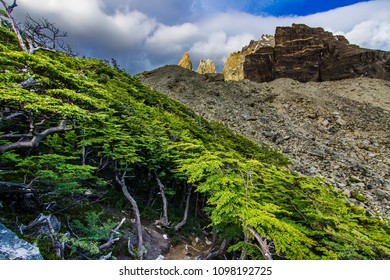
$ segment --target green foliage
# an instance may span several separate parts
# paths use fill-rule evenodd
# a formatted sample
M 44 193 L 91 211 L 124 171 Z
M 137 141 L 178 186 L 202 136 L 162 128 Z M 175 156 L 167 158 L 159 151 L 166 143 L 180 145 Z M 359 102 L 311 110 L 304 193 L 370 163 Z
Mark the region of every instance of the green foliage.
M 90 256 L 99 254 L 99 244 L 105 241 L 109 240 L 111 230 L 115 228 L 116 224 L 110 219 L 102 220 L 103 213 L 92 212 L 88 212 L 85 217 L 85 221 L 75 220 L 71 224 L 71 228 L 77 233 L 77 237 L 67 237 L 63 239 L 70 245 L 71 249 L 71 255 L 75 254 L 79 249 Z M 116 237 L 120 235 L 118 232 Z
M 198 185 L 197 191 L 207 194 L 212 226 L 226 238 L 233 239 L 243 235 L 247 227 L 252 227 L 274 247 L 274 254 L 281 258 L 292 259 L 362 259 L 379 258 L 390 255 L 389 236 L 385 231 L 386 224 L 366 218 L 363 214 L 348 204 L 342 195 L 334 191 L 332 187 L 319 179 L 306 177 L 292 173 L 285 169 L 263 164 L 259 161 L 246 159 L 234 152 L 212 152 L 205 150 L 196 157 L 178 160 L 180 165 L 179 171 L 187 177 L 189 182 Z M 243 246 L 241 241 L 240 245 L 234 245 L 231 250 L 235 250 Z M 370 229 L 366 231 L 368 224 Z
M 156 184 L 152 174 L 158 173 L 165 186 L 171 214 L 182 211 L 179 206 L 184 193 L 183 186 L 185 182 L 192 184 L 198 193 L 206 198 L 208 203 L 201 211 L 210 220 L 210 227 L 222 237 L 231 240 L 233 245 L 230 250 L 244 248 L 253 259 L 262 259 L 262 254 L 247 227 L 252 228 L 270 243 L 273 255 L 283 259 L 372 259 L 390 258 L 389 222 L 365 217 L 360 209 L 350 205 L 343 196 L 321 179 L 301 176 L 288 170 L 289 159 L 266 145 L 261 146 L 230 131 L 219 124 L 208 122 L 183 105 L 141 84 L 137 79 L 106 63 L 95 59 L 77 59 L 58 53 L 39 51 L 32 55 L 18 51 L 14 36 L 4 28 L 0 28 L 0 108 L 2 115 L 0 122 L 0 145 L 31 140 L 31 134 L 55 127 L 66 117 L 73 130 L 53 134 L 47 137 L 36 147 L 28 149 L 16 149 L 0 155 L 0 180 L 17 183 L 31 183 L 31 187 L 52 201 L 67 201 L 65 209 L 57 209 L 60 213 L 68 211 L 81 200 L 87 200 L 84 195 L 86 189 L 102 195 L 100 199 L 127 212 L 120 190 L 115 184 L 115 175 L 123 173 L 131 192 L 144 210 L 143 217 L 159 217 L 159 211 L 147 204 L 151 196 L 157 197 Z M 67 241 L 74 249 L 96 254 L 98 243 L 106 238 L 113 226 L 112 220 L 101 221 L 101 215 L 87 210 L 85 221 L 73 218 L 72 225 L 78 232 L 79 239 L 71 238 Z M 28 79 L 33 79 L 33 83 L 26 88 L 22 84 Z M 244 233 L 250 238 L 248 242 L 242 241 Z M 2 118 L 13 114 L 19 115 L 10 119 Z

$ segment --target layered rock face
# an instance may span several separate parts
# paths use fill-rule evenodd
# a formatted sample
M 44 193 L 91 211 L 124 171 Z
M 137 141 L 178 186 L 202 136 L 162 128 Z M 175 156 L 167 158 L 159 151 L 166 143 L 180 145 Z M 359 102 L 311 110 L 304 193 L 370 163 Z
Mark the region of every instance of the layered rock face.
M 270 45 L 258 48 L 249 53 L 242 52 L 237 54 L 232 54 L 232 56 L 241 56 L 238 60 L 244 60 L 242 74 L 235 75 L 234 79 L 238 80 L 247 79 L 258 82 L 268 82 L 278 78 L 290 78 L 302 82 L 339 80 L 349 78 L 354 78 L 362 76 L 390 80 L 390 53 L 384 51 L 365 49 L 355 45 L 350 44 L 346 38 L 326 31 L 322 28 L 312 28 L 302 24 L 293 24 L 292 27 L 277 27 L 275 35 L 275 46 Z M 227 80 L 231 79 L 232 71 L 226 75 Z M 228 59 L 227 64 L 233 64 Z
M 197 73 L 202 74 L 216 74 L 216 68 L 215 64 L 212 60 L 208 59 L 207 60 L 201 59 L 197 70 Z
M 186 69 L 192 70 L 192 63 L 189 55 L 186 51 L 180 60 L 178 64 L 178 66 L 179 66 Z
M 222 72 L 225 80 L 229 80 L 238 81 L 244 79 L 244 66 L 245 58 L 249 55 L 254 53 L 261 48 L 266 47 L 275 47 L 275 40 L 274 36 L 270 35 L 263 35 L 259 41 L 252 40 L 248 46 L 244 47 L 241 51 L 230 54 L 226 61 Z

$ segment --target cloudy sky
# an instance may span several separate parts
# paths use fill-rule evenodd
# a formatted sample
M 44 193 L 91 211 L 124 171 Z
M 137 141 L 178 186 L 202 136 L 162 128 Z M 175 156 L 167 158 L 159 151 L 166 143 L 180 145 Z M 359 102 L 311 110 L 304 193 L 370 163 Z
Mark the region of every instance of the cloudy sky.
M 115 58 L 122 68 L 133 74 L 168 64 L 177 64 L 184 52 L 188 51 L 196 68 L 200 58 L 212 58 L 216 63 L 220 71 L 224 62 L 229 53 L 240 50 L 252 39 L 258 39 L 263 34 L 274 34 L 275 26 L 288 26 L 294 23 L 304 23 L 314 27 L 320 26 L 335 33 L 345 35 L 351 42 L 365 47 L 390 51 L 390 0 L 374 0 L 368 1 L 352 0 L 151 0 L 17 0 L 18 6 L 13 13 L 20 22 L 27 13 L 36 18 L 44 17 L 54 22 L 64 31 L 69 33 L 68 41 L 79 54 L 104 59 Z

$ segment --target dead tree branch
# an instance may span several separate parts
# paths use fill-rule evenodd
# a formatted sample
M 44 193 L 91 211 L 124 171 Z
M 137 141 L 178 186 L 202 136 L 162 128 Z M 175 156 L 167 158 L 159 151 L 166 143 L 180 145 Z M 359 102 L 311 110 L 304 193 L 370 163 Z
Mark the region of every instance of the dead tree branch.
M 248 231 L 252 234 L 258 243 L 262 252 L 263 255 L 266 260 L 273 260 L 272 255 L 270 251 L 270 246 L 265 238 L 259 235 L 255 229 L 249 226 L 247 226 Z
M 224 239 L 221 244 L 218 250 L 213 252 L 210 252 L 205 258 L 205 260 L 209 260 L 214 259 L 224 254 L 225 253 L 228 246 L 228 241 L 225 239 Z
M 120 223 L 119 223 L 115 229 L 111 230 L 110 236 L 108 241 L 100 246 L 99 245 L 99 250 L 102 251 L 106 249 L 116 242 L 119 241 L 119 238 L 114 238 L 116 233 L 117 235 L 118 233 L 118 231 L 123 224 L 125 222 L 126 218 L 123 218 Z

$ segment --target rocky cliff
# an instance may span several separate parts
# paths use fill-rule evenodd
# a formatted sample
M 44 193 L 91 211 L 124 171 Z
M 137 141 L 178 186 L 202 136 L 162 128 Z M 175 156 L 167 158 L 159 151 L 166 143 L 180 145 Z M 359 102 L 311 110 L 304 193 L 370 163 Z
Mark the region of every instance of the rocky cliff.
M 225 80 L 230 81 L 228 80 L 238 81 L 244 79 L 244 64 L 246 56 L 254 53 L 261 48 L 266 47 L 275 47 L 275 41 L 274 36 L 270 35 L 263 35 L 259 41 L 252 40 L 249 45 L 245 47 L 240 51 L 231 53 L 225 62 L 224 67 L 222 72 Z
M 293 24 L 292 27 L 277 27 L 275 35 L 275 46 L 270 45 L 258 48 L 248 53 L 241 51 L 239 61 L 245 60 L 242 66 L 242 73 L 240 69 L 238 74 L 230 74 L 235 71 L 229 71 L 225 78 L 230 81 L 232 75 L 238 80 L 247 79 L 258 82 L 267 82 L 279 78 L 289 78 L 303 82 L 316 81 L 324 81 L 339 80 L 349 78 L 354 78 L 362 76 L 390 80 L 390 53 L 384 51 L 365 49 L 355 45 L 350 44 L 345 37 L 328 32 L 321 28 L 312 28 L 302 24 Z M 228 68 L 235 68 L 228 66 L 233 63 L 228 59 L 226 63 Z M 233 57 L 238 54 L 232 54 Z

